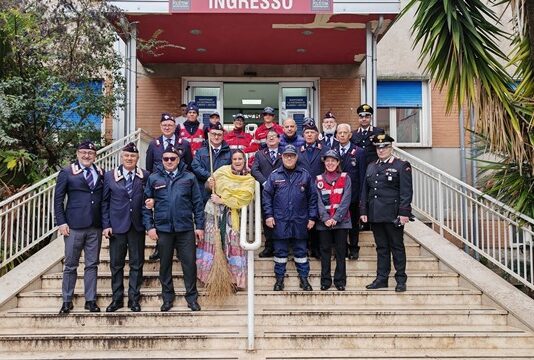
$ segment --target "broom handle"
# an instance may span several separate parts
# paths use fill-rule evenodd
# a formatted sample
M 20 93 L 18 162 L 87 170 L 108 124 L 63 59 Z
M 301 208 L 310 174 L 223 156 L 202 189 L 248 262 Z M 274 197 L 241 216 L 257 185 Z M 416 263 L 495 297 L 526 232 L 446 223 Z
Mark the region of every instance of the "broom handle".
M 215 180 L 213 177 L 213 159 L 212 150 L 213 150 L 211 142 L 209 140 L 209 131 L 208 134 L 208 145 L 210 164 L 210 174 L 214 181 L 214 185 L 211 193 L 215 193 Z M 219 230 L 218 223 L 217 204 L 214 204 L 214 215 L 215 220 L 214 222 L 215 230 L 216 234 Z

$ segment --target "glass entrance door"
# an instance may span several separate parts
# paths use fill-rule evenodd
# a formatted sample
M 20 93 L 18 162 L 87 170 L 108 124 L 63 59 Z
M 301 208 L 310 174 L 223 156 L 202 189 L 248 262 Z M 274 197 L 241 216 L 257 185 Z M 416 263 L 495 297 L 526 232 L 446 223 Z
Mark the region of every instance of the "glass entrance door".
M 313 107 L 315 102 L 314 99 L 315 95 L 313 82 L 282 82 L 279 84 L 280 92 L 279 90 L 280 97 L 279 101 L 280 105 L 280 122 L 287 118 L 293 118 L 297 124 L 298 132 L 301 133 L 303 121 L 305 117 L 313 117 L 314 111 Z
M 188 101 L 194 100 L 199 107 L 199 120 L 206 126 L 208 126 L 210 114 L 216 111 L 221 115 L 221 122 L 224 121 L 222 114 L 223 114 L 223 82 L 189 82 L 187 88 L 187 97 Z

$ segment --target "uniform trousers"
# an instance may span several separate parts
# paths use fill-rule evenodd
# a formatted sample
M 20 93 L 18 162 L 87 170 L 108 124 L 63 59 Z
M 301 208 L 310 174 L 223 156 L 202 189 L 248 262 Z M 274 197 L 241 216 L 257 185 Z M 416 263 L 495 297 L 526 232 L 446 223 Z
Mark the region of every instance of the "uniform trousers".
M 352 228 L 349 231 L 349 242 L 348 249 L 351 254 L 359 253 L 360 248 L 359 245 L 359 216 L 360 218 L 359 210 L 359 206 L 358 202 L 353 202 L 355 203 L 351 203 L 349 208 L 351 217 Z
M 145 245 L 145 235 L 144 231 L 137 231 L 132 225 L 127 233 L 119 234 L 113 234 L 110 238 L 110 267 L 112 279 L 112 297 L 114 301 L 122 301 L 124 296 L 124 273 L 125 259 L 127 251 L 129 256 L 129 275 L 128 300 L 138 302 L 140 298 L 140 290 L 143 279 L 144 251 Z
M 315 226 L 307 232 L 309 236 L 308 239 L 308 248 L 310 249 L 311 255 L 311 256 L 315 257 L 319 257 L 320 255 L 320 243 L 319 232 L 316 228 Z
M 182 268 L 185 290 L 185 298 L 188 303 L 196 301 L 198 297 L 198 293 L 196 285 L 197 272 L 196 261 L 196 247 L 194 230 L 179 232 L 162 232 L 158 231 L 158 248 L 160 256 L 160 269 L 159 276 L 162 287 L 162 297 L 164 302 L 174 302 L 175 296 L 172 274 L 173 256 L 175 249 L 177 249 Z
M 299 277 L 308 277 L 310 267 L 307 255 L 307 239 L 297 239 L 292 238 L 288 239 L 273 239 L 274 251 L 274 271 L 277 278 L 282 278 L 285 276 L 286 266 L 288 260 L 289 248 L 292 248 L 295 264 Z
M 324 230 L 318 231 L 320 240 L 321 258 L 321 285 L 330 287 L 332 283 L 331 268 L 331 260 L 332 248 L 335 248 L 336 266 L 334 274 L 334 286 L 346 286 L 346 262 L 345 257 L 347 245 L 346 238 L 347 240 L 348 229 L 332 229 L 330 230 Z
M 371 227 L 376 244 L 377 258 L 377 280 L 382 281 L 387 281 L 391 270 L 391 256 L 393 256 L 393 262 L 396 272 L 395 277 L 397 284 L 405 284 L 407 280 L 407 276 L 405 271 L 406 267 L 406 255 L 403 240 L 404 227 L 398 228 L 392 223 L 371 223 Z
M 77 278 L 77 270 L 82 251 L 83 249 L 85 262 L 84 273 L 84 292 L 86 301 L 96 301 L 97 293 L 97 274 L 101 244 L 102 228 L 91 227 L 82 229 L 70 229 L 69 236 L 64 236 L 65 248 L 65 254 L 62 287 L 63 302 L 72 302 Z

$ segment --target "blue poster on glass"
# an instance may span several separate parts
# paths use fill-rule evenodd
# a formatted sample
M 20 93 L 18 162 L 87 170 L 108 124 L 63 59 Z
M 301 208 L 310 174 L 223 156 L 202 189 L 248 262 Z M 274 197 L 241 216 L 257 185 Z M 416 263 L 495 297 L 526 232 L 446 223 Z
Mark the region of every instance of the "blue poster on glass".
M 217 97 L 215 96 L 195 96 L 195 101 L 200 109 L 217 109 Z
M 307 109 L 307 96 L 287 96 L 285 97 L 286 109 Z
M 209 123 L 210 115 L 209 113 L 203 113 L 202 116 L 202 122 L 205 127 L 208 127 L 210 122 Z
M 304 118 L 305 117 L 303 113 L 298 113 L 300 114 L 293 114 L 293 120 L 296 122 L 297 126 L 297 133 L 301 134 L 302 133 Z

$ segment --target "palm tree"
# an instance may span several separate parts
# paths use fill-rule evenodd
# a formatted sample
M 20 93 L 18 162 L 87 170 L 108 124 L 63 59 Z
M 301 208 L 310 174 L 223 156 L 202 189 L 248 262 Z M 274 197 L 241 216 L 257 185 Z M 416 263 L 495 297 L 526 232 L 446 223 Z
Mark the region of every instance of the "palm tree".
M 485 150 L 498 158 L 499 162 L 486 162 L 482 169 L 481 186 L 486 192 L 529 216 L 534 217 L 534 62 L 534 5 L 532 1 L 520 0 L 410 0 L 402 14 L 415 7 L 415 18 L 412 28 L 415 45 L 421 45 L 420 62 L 426 62 L 425 69 L 440 88 L 447 88 L 447 106 L 449 111 L 455 102 L 465 109 L 474 109 L 476 126 L 473 130 L 485 146 Z M 513 13 L 512 32 L 507 32 L 495 10 L 496 6 L 506 4 Z M 504 54 L 501 44 L 507 42 L 512 45 L 511 54 Z

